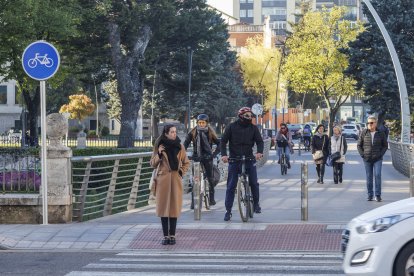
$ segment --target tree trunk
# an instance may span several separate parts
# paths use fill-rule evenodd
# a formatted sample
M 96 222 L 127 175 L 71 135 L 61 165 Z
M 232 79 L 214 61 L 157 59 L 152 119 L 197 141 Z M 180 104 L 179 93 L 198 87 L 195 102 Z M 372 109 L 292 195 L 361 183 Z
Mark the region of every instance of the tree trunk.
M 27 139 L 25 143 L 32 147 L 38 146 L 38 119 L 37 121 L 40 102 L 40 87 L 38 86 L 37 85 L 36 90 L 33 99 L 30 94 L 30 91 L 26 89 L 22 89 L 22 91 L 25 103 L 27 108 L 28 114 L 28 118 L 27 118 L 29 126 L 29 135 L 26 137 L 26 135 L 22 133 L 22 137 L 28 138 Z
M 149 27 L 145 26 L 137 32 L 135 40 L 134 47 L 129 51 L 125 51 L 121 45 L 121 36 L 119 26 L 114 22 L 109 22 L 109 40 L 111 47 L 112 64 L 114 65 L 117 82 L 117 91 L 119 95 L 122 107 L 121 114 L 121 124 L 120 135 L 118 139 L 118 148 L 129 148 L 134 146 L 135 132 L 137 124 L 138 111 L 139 111 L 142 99 L 144 74 L 140 70 L 140 66 L 147 46 L 150 39 L 151 31 Z

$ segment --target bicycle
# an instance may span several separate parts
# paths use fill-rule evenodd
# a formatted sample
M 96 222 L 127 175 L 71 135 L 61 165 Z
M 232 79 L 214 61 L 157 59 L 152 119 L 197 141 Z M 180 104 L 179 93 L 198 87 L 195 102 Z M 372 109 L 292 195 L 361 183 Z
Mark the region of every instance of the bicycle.
M 282 149 L 282 154 L 281 152 L 280 159 L 281 173 L 282 175 L 287 174 L 288 165 L 287 163 L 287 159 L 285 151 L 287 146 L 288 146 L 287 140 L 278 140 L 277 143 L 278 147 Z
M 203 175 L 200 179 L 200 198 L 199 205 L 200 211 L 204 201 L 204 205 L 206 210 L 210 210 L 209 182 L 205 173 L 205 171 L 204 167 L 201 162 L 200 165 L 200 175 Z M 192 197 L 190 209 L 194 209 L 194 180 L 195 176 L 194 175 L 194 162 L 195 161 L 191 160 L 191 171 L 189 179 L 189 186 L 192 187 L 191 196 Z
M 305 136 L 304 139 L 304 147 L 305 151 L 310 151 L 310 143 L 311 137 L 309 136 Z
M 46 53 L 44 56 L 40 56 L 39 53 L 36 53 L 34 58 L 30 59 L 29 58 L 28 65 L 30 68 L 34 68 L 37 67 L 38 63 L 38 62 L 42 65 L 44 65 L 49 68 L 53 66 L 54 63 L 52 58 L 48 58 Z
M 253 158 L 246 158 L 243 155 L 242 158 L 229 158 L 229 162 L 241 161 L 241 173 L 239 174 L 239 178 L 237 184 L 237 197 L 239 210 L 241 218 L 243 222 L 247 222 L 249 218 L 253 218 L 253 197 L 251 192 L 251 188 L 249 184 L 248 178 L 248 174 L 246 170 L 245 160 L 256 160 Z

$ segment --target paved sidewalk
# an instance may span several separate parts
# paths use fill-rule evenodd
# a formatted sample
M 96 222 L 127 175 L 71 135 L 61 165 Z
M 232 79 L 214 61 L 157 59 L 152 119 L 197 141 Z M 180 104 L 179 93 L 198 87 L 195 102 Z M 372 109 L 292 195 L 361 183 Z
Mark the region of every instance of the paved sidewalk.
M 223 222 L 224 208 L 225 182 L 217 186 L 217 204 L 208 211 L 202 210 L 201 221 L 194 221 L 194 213 L 189 208 L 190 199 L 189 194 L 185 195 L 183 214 L 178 220 L 177 233 L 177 244 L 173 246 L 163 246 L 159 244 L 162 235 L 160 221 L 155 215 L 153 206 L 138 209 L 82 223 L 40 225 L 0 224 L 0 249 L 66 250 L 122 250 L 161 249 L 179 251 L 233 251 L 237 250 L 276 251 L 339 251 L 340 233 L 350 219 L 362 213 L 388 203 L 409 197 L 409 179 L 393 169 L 388 151 L 383 164 L 383 202 L 366 202 L 365 171 L 360 158 L 355 149 L 355 143 L 350 142 L 350 148 L 344 173 L 344 183 L 335 185 L 332 179 L 332 168 L 327 167 L 323 186 L 316 183 L 316 171 L 308 151 L 300 156 L 295 151 L 292 168 L 285 177 L 280 175 L 280 168 L 274 161 L 274 151 L 265 166 L 258 170 L 261 195 L 262 214 L 255 214 L 254 218 L 247 223 L 242 223 L 235 202 L 232 220 L 228 222 Z M 300 194 L 300 166 L 301 162 L 309 162 L 309 221 L 301 221 Z

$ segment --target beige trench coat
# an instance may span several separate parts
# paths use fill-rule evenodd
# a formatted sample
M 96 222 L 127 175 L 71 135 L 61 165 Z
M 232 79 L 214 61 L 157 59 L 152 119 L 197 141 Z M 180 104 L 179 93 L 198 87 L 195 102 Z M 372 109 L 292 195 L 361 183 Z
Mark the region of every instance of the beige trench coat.
M 156 190 L 156 215 L 159 217 L 171 217 L 178 218 L 181 214 L 183 198 L 183 189 L 182 178 L 177 171 L 171 171 L 167 155 L 164 151 L 162 155 L 161 159 L 158 154 L 158 148 L 153 150 L 153 153 L 149 164 L 155 169 L 159 165 L 156 179 L 157 183 Z M 183 177 L 189 168 L 190 163 L 183 145 L 181 145 L 181 149 L 178 154 L 179 168 L 179 172 L 181 170 Z

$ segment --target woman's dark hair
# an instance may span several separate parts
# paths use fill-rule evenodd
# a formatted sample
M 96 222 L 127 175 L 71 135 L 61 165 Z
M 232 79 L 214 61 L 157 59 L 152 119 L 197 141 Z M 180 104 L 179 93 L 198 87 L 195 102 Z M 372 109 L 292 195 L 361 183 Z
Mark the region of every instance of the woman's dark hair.
M 317 132 L 321 126 L 323 128 L 323 132 L 327 131 L 325 130 L 325 126 L 323 124 L 319 124 L 316 129 Z
M 169 124 L 167 126 L 166 124 L 163 128 L 161 135 L 155 140 L 154 145 L 154 152 L 157 148 L 158 149 L 160 143 L 164 136 L 165 137 L 166 137 L 166 133 L 167 135 L 172 127 L 176 127 L 175 125 Z M 165 139 L 167 138 L 163 138 Z
M 164 126 L 162 134 L 164 135 L 169 133 L 170 129 L 173 127 L 175 127 L 175 125 L 169 124 Z

